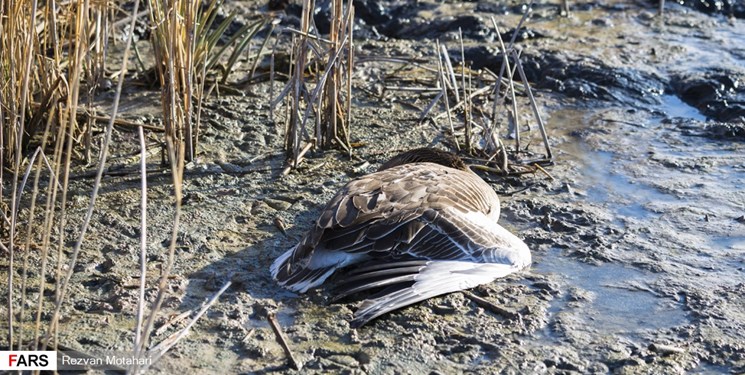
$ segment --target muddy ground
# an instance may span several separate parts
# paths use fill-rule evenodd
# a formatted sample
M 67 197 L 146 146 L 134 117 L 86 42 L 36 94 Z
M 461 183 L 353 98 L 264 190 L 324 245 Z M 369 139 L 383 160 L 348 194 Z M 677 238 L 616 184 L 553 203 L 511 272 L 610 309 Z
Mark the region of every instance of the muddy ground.
M 708 14 L 676 4 L 667 4 L 664 17 L 656 17 L 656 3 L 624 1 L 573 3 L 569 17 L 560 17 L 557 3 L 537 4 L 518 42 L 556 153 L 556 163 L 543 173 L 511 177 L 484 175 L 503 196 L 502 224 L 526 240 L 534 255 L 532 269 L 471 291 L 503 309 L 484 309 L 459 292 L 436 298 L 385 316 L 358 330 L 348 327 L 354 304 L 327 304 L 323 290 L 302 297 L 281 289 L 269 278 L 268 265 L 306 232 L 323 204 L 350 178 L 372 171 L 397 150 L 448 143 L 445 126 L 417 125 L 420 110 L 431 98 L 390 91 L 379 95 L 380 77 L 397 65 L 361 61 L 356 68 L 352 140 L 362 144 L 353 160 L 336 151 L 314 152 L 298 171 L 281 178 L 283 126 L 268 119 L 268 83 L 253 85 L 247 95 L 222 94 L 206 103 L 200 158 L 187 167 L 184 207 L 175 269 L 155 343 L 184 326 L 185 320 L 170 322 L 174 316 L 198 307 L 229 279 L 234 284 L 185 337 L 156 367 L 162 373 L 293 373 L 266 319 L 267 313 L 275 312 L 305 373 L 659 373 L 743 373 L 745 369 L 745 132 L 742 117 L 745 112 L 745 22 L 734 9 Z M 130 349 L 137 291 L 139 176 L 134 173 L 105 178 L 93 223 L 78 264 L 59 342 L 82 351 Z M 515 27 L 522 11 L 521 3 L 359 1 L 357 56 L 406 56 L 434 62 L 432 37 L 456 52 L 458 27 L 464 29 L 466 56 L 474 68 L 495 69 L 499 57 L 488 17 L 494 16 L 504 31 Z M 163 172 L 149 176 L 149 301 L 155 297 L 155 280 L 166 253 L 172 216 L 170 177 Z M 158 116 L 158 92 L 128 85 L 123 116 L 143 120 Z M 119 128 L 112 165 L 135 167 L 136 133 Z M 71 211 L 84 212 L 92 183 L 83 165 L 76 170 Z M 230 5 L 247 12 L 263 12 L 263 4 L 239 3 Z M 150 165 L 159 168 L 159 148 L 154 145 Z M 277 217 L 287 224 L 286 235 L 274 225 Z M 70 222 L 68 238 L 74 238 L 79 222 Z M 282 22 L 296 23 L 291 6 Z

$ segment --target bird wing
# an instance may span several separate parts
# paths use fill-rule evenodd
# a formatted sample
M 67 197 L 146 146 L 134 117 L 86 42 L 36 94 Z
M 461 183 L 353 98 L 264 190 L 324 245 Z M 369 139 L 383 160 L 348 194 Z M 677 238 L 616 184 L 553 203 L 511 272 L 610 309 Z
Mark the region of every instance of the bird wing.
M 489 186 L 473 173 L 451 169 L 428 163 L 405 165 L 365 176 L 350 182 L 326 205 L 313 228 L 296 247 L 284 254 L 272 267 L 272 274 L 282 285 L 301 291 L 319 285 L 336 269 L 367 259 L 398 259 L 405 258 L 428 259 L 474 260 L 480 248 L 493 247 L 499 239 L 489 234 L 470 218 L 473 213 L 487 218 L 498 212 L 498 199 Z M 292 288 L 293 283 L 303 287 Z
M 410 277 L 420 272 L 423 265 L 429 261 L 449 261 L 498 264 L 521 268 L 530 264 L 530 252 L 525 243 L 482 213 L 477 212 L 463 213 L 455 209 L 449 208 L 441 211 L 429 210 L 408 223 L 387 231 L 392 239 L 386 239 L 385 242 L 394 243 L 391 249 L 384 252 L 377 252 L 373 249 L 363 249 L 364 244 L 373 248 L 379 241 L 366 239 L 357 244 L 349 244 L 344 252 L 348 254 L 358 251 L 365 250 L 371 260 L 354 270 L 346 277 L 338 281 L 339 285 L 336 292 L 336 299 L 365 290 L 391 284 L 398 278 L 402 278 L 394 283 L 416 280 Z M 415 226 L 418 230 L 408 230 Z
M 529 265 L 531 261 L 530 252 L 524 242 L 480 212 L 464 213 L 451 208 L 440 211 L 428 210 L 415 220 L 425 226 L 406 242 L 400 242 L 399 256 L 366 263 L 338 280 L 334 293 L 335 300 L 366 291 L 384 289 L 362 302 L 352 322 L 354 326 L 360 326 L 383 314 L 435 296 L 466 289 L 489 282 L 517 271 Z
M 408 283 L 392 285 L 377 295 L 363 301 L 355 313 L 351 323 L 352 327 L 358 327 L 383 314 L 436 296 L 470 288 L 493 281 L 497 278 L 505 276 L 518 270 L 516 266 L 505 264 L 483 263 L 475 263 L 464 261 L 428 261 L 420 266 L 415 274 L 401 275 L 397 278 Z
M 432 230 L 442 222 L 441 234 L 454 236 L 462 229 L 461 225 L 474 226 L 478 223 L 465 223 L 457 218 L 463 214 L 482 212 L 495 219 L 493 211 L 499 211 L 499 202 L 497 196 L 486 183 L 473 173 L 456 170 L 428 163 L 401 166 L 381 173 L 374 173 L 351 182 L 330 201 L 320 216 L 313 231 L 308 237 L 319 247 L 330 250 L 355 252 L 395 250 L 401 248 L 396 244 L 409 243 L 425 229 Z M 448 215 L 449 211 L 457 215 Z

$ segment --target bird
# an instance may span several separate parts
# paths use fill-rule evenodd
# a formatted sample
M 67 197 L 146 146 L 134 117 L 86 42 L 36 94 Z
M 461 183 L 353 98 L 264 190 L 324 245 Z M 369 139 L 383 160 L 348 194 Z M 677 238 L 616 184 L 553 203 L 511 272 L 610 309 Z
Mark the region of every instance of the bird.
M 278 257 L 270 267 L 271 276 L 284 288 L 300 293 L 331 283 L 334 301 L 358 294 L 375 292 L 360 303 L 350 323 L 350 327 L 359 327 L 384 314 L 436 296 L 476 287 L 524 269 L 531 264 L 531 251 L 522 240 L 497 223 L 500 213 L 500 201 L 494 190 L 476 174 L 456 154 L 433 148 L 418 148 L 395 155 L 375 172 L 351 180 L 329 201 L 312 227 L 296 245 Z

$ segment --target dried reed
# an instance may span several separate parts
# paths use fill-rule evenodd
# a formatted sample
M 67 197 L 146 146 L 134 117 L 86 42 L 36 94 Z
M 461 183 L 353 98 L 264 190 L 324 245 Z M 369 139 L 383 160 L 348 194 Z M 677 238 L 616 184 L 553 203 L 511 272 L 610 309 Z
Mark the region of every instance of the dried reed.
M 110 77 L 118 77 L 111 113 L 100 114 L 94 106 L 94 99 L 107 78 L 105 65 L 113 31 L 127 23 L 132 31 L 138 17 L 149 14 L 153 23 L 156 65 L 163 86 L 165 122 L 164 135 L 169 151 L 174 187 L 175 214 L 168 262 L 160 280 L 160 293 L 145 322 L 144 294 L 142 289 L 136 315 L 135 346 L 142 354 L 165 291 L 165 281 L 171 269 L 179 218 L 184 160 L 195 154 L 199 111 L 208 72 L 230 51 L 222 78 L 223 83 L 249 42 L 266 23 L 263 18 L 244 27 L 218 49 L 217 43 L 234 17 L 230 16 L 218 26 L 211 25 L 220 4 L 215 0 L 204 11 L 197 1 L 150 2 L 148 12 L 138 12 L 139 1 L 135 1 L 133 14 L 126 15 L 112 3 L 83 0 L 60 2 L 56 0 L 23 2 L 0 0 L 0 222 L 0 249 L 7 254 L 7 328 L 7 347 L 13 349 L 56 347 L 60 318 L 64 313 L 70 285 L 95 208 L 115 124 L 138 126 L 141 155 L 141 288 L 145 286 L 146 222 L 146 172 L 145 131 L 160 129 L 116 119 L 133 35 L 128 33 L 121 69 Z M 67 210 L 68 190 L 75 153 L 87 160 L 98 159 L 90 200 L 72 249 L 66 249 L 69 217 Z M 96 121 L 107 121 L 100 148 L 96 150 L 93 138 Z M 49 277 L 56 280 L 53 299 L 44 298 Z M 38 289 L 38 296 L 29 301 L 28 291 Z M 29 272 L 37 261 L 40 265 L 39 271 Z M 112 23 L 114 14 L 126 17 Z M 254 57 L 253 72 L 262 49 Z
M 326 148 L 336 145 L 351 154 L 351 147 L 349 138 L 351 117 L 351 82 L 353 62 L 352 34 L 354 11 L 350 3 L 344 10 L 342 0 L 331 0 L 331 29 L 328 41 L 317 35 L 312 27 L 313 1 L 304 0 L 302 13 L 300 30 L 285 29 L 294 34 L 290 80 L 277 98 L 272 101 L 270 109 L 287 97 L 286 107 L 289 113 L 285 120 L 285 147 L 290 154 L 290 166 L 295 169 L 302 159 L 308 145 Z M 307 72 L 318 71 L 317 66 L 321 66 L 321 73 L 317 77 L 314 87 L 311 91 L 308 87 Z M 308 121 L 313 121 L 315 125 L 312 137 L 307 128 Z
M 455 77 L 455 71 L 445 46 L 436 43 L 437 60 L 435 84 L 441 91 L 420 115 L 420 121 L 430 117 L 434 122 L 441 117 L 447 117 L 450 132 L 453 137 L 453 147 L 461 150 L 461 134 L 467 154 L 477 156 L 484 156 L 496 166 L 503 173 L 523 173 L 522 165 L 532 164 L 537 162 L 550 163 L 553 157 L 544 123 L 537 104 L 520 62 L 520 50 L 515 47 L 515 40 L 530 11 L 529 7 L 519 22 L 508 45 L 502 41 L 500 31 L 493 17 L 492 22 L 498 38 L 502 59 L 499 72 L 495 77 L 494 84 L 474 89 L 472 81 L 484 82 L 479 72 L 474 72 L 465 65 L 465 54 L 461 36 L 460 55 L 460 83 Z M 518 87 L 527 95 L 532 114 L 539 130 L 545 147 L 545 153 L 540 159 L 522 160 L 521 154 L 532 154 L 520 143 L 524 127 L 521 122 L 518 94 Z M 513 136 L 516 144 L 509 154 L 502 140 L 503 119 L 507 119 L 509 126 L 507 136 Z M 462 119 L 464 132 L 457 133 L 452 118 L 456 113 Z M 443 103 L 444 109 L 442 113 L 429 117 L 429 114 L 438 102 Z M 492 91 L 491 114 L 487 117 L 485 95 Z M 480 139 L 476 143 L 473 137 L 480 133 Z M 507 96 L 510 96 L 509 105 L 505 105 Z M 480 112 L 480 117 L 474 116 L 474 111 Z M 455 101 L 455 105 L 450 104 L 451 96 Z M 519 78 L 514 75 L 517 71 Z

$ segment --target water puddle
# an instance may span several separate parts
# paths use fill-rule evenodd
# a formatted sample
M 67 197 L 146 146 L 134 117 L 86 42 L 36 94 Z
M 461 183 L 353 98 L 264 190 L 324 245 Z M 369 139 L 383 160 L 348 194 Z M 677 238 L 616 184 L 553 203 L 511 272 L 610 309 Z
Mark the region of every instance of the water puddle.
M 591 201 L 606 205 L 619 216 L 647 219 L 658 215 L 645 208 L 652 202 L 671 202 L 679 200 L 674 196 L 661 192 L 654 188 L 634 181 L 628 176 L 618 173 L 614 167 L 616 163 L 614 154 L 608 152 L 588 151 L 583 154 L 585 166 L 583 172 L 588 179 L 589 187 L 587 191 L 587 197 Z
M 730 366 L 710 364 L 708 363 L 701 363 L 695 368 L 687 371 L 687 373 L 692 374 L 732 374 L 737 372 Z
M 688 321 L 685 313 L 677 301 L 656 296 L 653 292 L 646 290 L 647 285 L 655 281 L 655 277 L 635 269 L 616 264 L 608 263 L 597 266 L 583 263 L 562 255 L 560 250 L 554 249 L 545 255 L 532 267 L 537 273 L 557 275 L 562 290 L 577 288 L 592 294 L 587 307 L 583 306 L 578 312 L 586 330 L 605 334 L 622 334 L 628 336 L 637 336 L 645 331 L 668 328 L 686 324 Z M 564 295 L 564 299 L 556 301 L 550 312 L 567 311 L 573 310 L 567 304 L 572 297 Z
M 660 97 L 661 103 L 658 107 L 659 110 L 666 114 L 667 117 L 672 118 L 684 118 L 699 121 L 706 121 L 706 117 L 697 109 L 685 103 L 678 97 L 674 95 L 664 95 Z
M 585 137 L 570 136 L 559 147 L 563 152 L 563 157 L 577 164 L 581 177 L 572 182 L 574 188 L 584 192 L 583 202 L 606 209 L 614 215 L 613 223 L 623 227 L 628 219 L 634 219 L 636 227 L 655 224 L 662 214 L 655 207 L 662 205 L 682 206 L 689 197 L 645 183 L 651 181 L 639 177 L 634 173 L 648 174 L 656 165 L 648 163 L 648 151 L 672 152 L 670 145 L 658 139 L 667 130 L 662 122 L 663 118 L 682 118 L 705 122 L 705 116 L 673 95 L 663 95 L 660 103 L 648 117 L 625 123 L 612 123 L 608 137 L 616 136 L 616 132 L 635 131 L 641 128 L 632 123 L 647 124 L 635 140 L 624 139 L 600 150 L 595 149 Z M 618 263 L 604 263 L 598 266 L 585 263 L 564 255 L 557 249 L 552 249 L 537 260 L 533 267 L 534 272 L 555 276 L 560 285 L 560 289 L 566 291 L 562 298 L 555 300 L 549 310 L 553 320 L 559 313 L 568 314 L 579 323 L 574 329 L 610 335 L 620 335 L 640 339 L 647 332 L 689 324 L 688 316 L 679 301 L 658 295 L 652 286 L 659 280 L 657 275 Z M 565 124 L 564 131 L 591 127 L 592 111 L 565 109 L 552 114 L 555 123 Z M 661 167 L 655 173 L 678 179 L 686 172 L 678 169 L 665 170 Z M 577 298 L 571 290 L 576 288 L 581 295 L 590 294 L 586 300 L 571 301 Z M 544 333 L 544 338 L 557 337 L 550 324 Z M 734 240 L 719 245 L 737 248 L 741 242 Z
M 720 248 L 724 250 L 732 251 L 745 252 L 745 236 L 731 236 L 733 237 L 715 238 L 712 242 L 712 247 L 716 248 Z
M 681 30 L 667 34 L 669 44 L 674 48 L 683 48 L 686 52 L 675 61 L 675 70 L 686 71 L 706 70 L 713 66 L 735 66 L 741 68 L 745 67 L 745 63 L 742 58 L 742 46 L 740 42 L 745 29 L 742 22 L 729 23 L 720 21 L 716 27 L 712 27 L 705 32 L 699 33 L 692 33 L 687 30 Z M 657 38 L 656 34 L 648 34 L 649 38 Z M 723 48 L 712 48 L 712 45 L 719 45 Z
M 586 144 L 578 143 L 573 145 L 574 151 L 572 155 L 581 163 L 583 180 L 577 182 L 579 188 L 586 192 L 587 200 L 596 203 L 613 211 L 618 219 L 627 218 L 648 219 L 660 216 L 648 208 L 652 202 L 676 202 L 680 200 L 675 196 L 660 191 L 655 188 L 635 181 L 630 177 L 619 172 L 621 164 L 614 153 L 601 151 L 593 151 Z M 622 224 L 618 220 L 616 224 Z
M 715 237 L 708 241 L 708 247 L 715 250 L 714 254 L 721 254 L 721 259 L 725 261 L 723 265 L 720 261 L 717 266 L 724 269 L 724 277 L 732 283 L 745 282 L 745 249 L 745 233 L 739 235 L 735 235 L 728 237 Z

